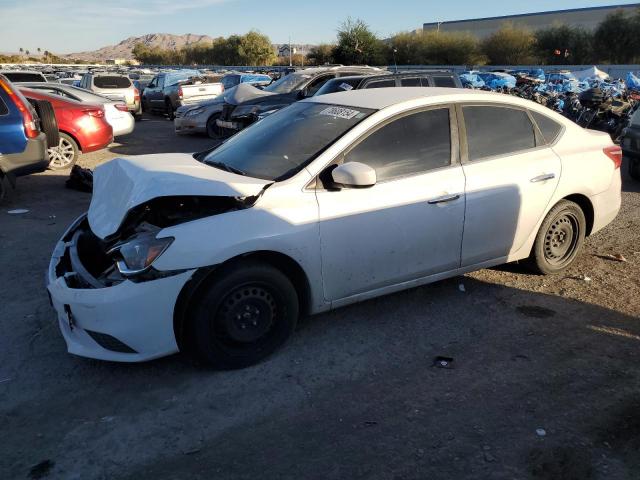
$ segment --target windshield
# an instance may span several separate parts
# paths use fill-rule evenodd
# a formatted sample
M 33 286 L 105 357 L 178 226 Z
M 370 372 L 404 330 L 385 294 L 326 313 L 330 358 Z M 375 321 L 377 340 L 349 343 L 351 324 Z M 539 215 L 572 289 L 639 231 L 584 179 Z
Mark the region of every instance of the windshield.
M 279 94 L 285 94 L 301 88 L 312 76 L 308 74 L 297 73 L 293 73 L 284 77 L 264 88 L 265 91 L 267 91 Z
M 213 166 L 256 178 L 279 181 L 289 178 L 294 175 L 354 126 L 373 113 L 373 110 L 307 102 L 300 102 L 285 108 L 274 114 L 263 119 L 237 134 L 206 156 L 204 162 Z

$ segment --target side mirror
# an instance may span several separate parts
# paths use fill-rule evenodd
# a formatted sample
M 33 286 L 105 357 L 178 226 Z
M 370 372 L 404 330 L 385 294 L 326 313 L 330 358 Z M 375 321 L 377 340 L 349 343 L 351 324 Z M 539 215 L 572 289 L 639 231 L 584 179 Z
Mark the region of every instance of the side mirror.
M 333 181 L 340 186 L 348 188 L 368 188 L 373 186 L 376 184 L 377 178 L 376 171 L 371 167 L 362 163 L 356 162 L 350 162 L 337 166 L 331 173 Z

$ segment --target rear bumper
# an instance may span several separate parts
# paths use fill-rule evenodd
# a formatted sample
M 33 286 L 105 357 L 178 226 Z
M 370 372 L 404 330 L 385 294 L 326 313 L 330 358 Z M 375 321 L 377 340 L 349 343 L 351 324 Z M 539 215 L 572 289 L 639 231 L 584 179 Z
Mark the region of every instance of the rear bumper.
M 68 282 L 75 277 L 82 278 L 88 274 L 77 258 L 77 251 L 72 237 L 85 220 L 85 215 L 74 223 L 57 244 L 51 259 L 47 275 L 47 286 L 60 330 L 65 340 L 69 353 L 85 357 L 118 362 L 141 362 L 176 353 L 178 349 L 173 326 L 173 314 L 178 295 L 194 271 L 188 271 L 172 276 L 140 283 L 127 280 L 111 287 L 95 288 L 71 288 Z M 69 257 L 76 255 L 76 260 L 68 261 Z
M 594 223 L 591 234 L 593 234 L 604 228 L 616 218 L 621 208 L 621 194 L 622 182 L 620 169 L 617 169 L 611 185 L 607 190 L 590 198 L 594 209 Z
M 135 127 L 135 120 L 131 114 L 126 114 L 121 117 L 113 120 L 113 123 L 111 123 L 113 130 L 113 136 L 116 137 L 129 134 L 133 132 Z
M 83 153 L 87 153 L 103 149 L 112 143 L 114 138 L 113 129 L 110 124 L 106 124 L 109 128 L 103 128 L 97 131 L 93 132 L 87 137 L 84 140 L 80 139 L 80 148 Z
M 46 151 L 47 147 L 46 142 L 46 134 L 40 133 L 37 138 L 27 140 L 25 150 L 20 153 L 0 155 L 0 169 L 3 173 L 15 176 L 22 176 L 45 171 L 50 163 Z

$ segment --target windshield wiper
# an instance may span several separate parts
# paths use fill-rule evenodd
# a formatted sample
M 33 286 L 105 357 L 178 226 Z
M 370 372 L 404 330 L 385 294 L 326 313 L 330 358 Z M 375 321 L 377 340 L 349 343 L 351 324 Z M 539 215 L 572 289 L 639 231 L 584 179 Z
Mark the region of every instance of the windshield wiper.
M 219 169 L 224 170 L 228 172 L 244 176 L 246 176 L 246 173 L 234 167 L 221 162 L 212 162 L 208 161 L 207 164 Z

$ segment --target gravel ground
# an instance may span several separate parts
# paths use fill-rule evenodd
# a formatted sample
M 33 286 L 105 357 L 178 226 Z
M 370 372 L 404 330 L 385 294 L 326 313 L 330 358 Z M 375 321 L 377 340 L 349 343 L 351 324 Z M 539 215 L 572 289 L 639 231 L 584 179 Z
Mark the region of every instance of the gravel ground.
M 623 208 L 616 222 L 587 241 L 585 251 L 567 274 L 552 278 L 528 275 L 517 265 L 488 270 L 382 298 L 305 320 L 289 346 L 262 365 L 235 372 L 215 372 L 194 365 L 180 355 L 141 365 L 103 363 L 67 355 L 42 283 L 52 246 L 68 224 L 88 206 L 89 195 L 64 189 L 65 174 L 50 172 L 21 179 L 0 209 L 0 359 L 0 478 L 103 479 L 485 479 L 640 479 L 640 184 L 624 178 Z M 103 152 L 82 156 L 80 165 L 92 167 L 114 156 L 158 152 L 186 152 L 204 149 L 210 142 L 202 137 L 175 137 L 169 121 L 154 116 L 138 124 L 135 132 Z M 445 369 L 433 365 L 437 356 L 454 359 Z M 28 208 L 30 213 L 17 217 L 6 214 L 12 208 Z M 620 263 L 606 256 L 621 254 L 628 260 Z

